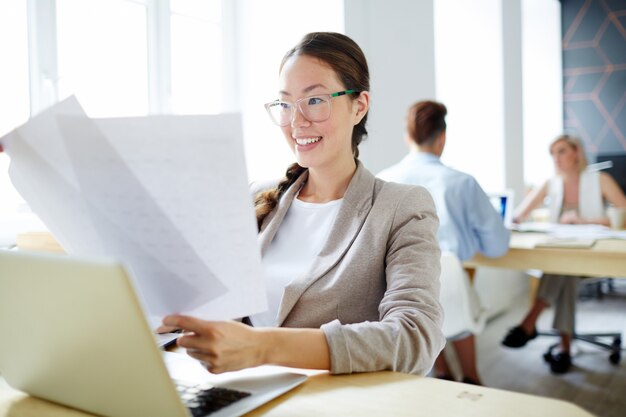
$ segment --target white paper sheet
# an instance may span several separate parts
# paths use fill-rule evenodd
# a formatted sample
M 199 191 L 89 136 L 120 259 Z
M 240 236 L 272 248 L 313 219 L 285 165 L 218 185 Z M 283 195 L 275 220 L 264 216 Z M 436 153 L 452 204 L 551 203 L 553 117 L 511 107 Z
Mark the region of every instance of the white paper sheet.
M 124 262 L 130 271 L 138 293 L 153 325 L 166 313 L 181 312 L 212 319 L 236 318 L 265 310 L 266 304 L 252 203 L 248 188 L 239 115 L 201 116 L 161 116 L 109 119 L 88 119 L 74 98 L 70 98 L 36 117 L 3 140 L 11 159 L 10 175 L 16 187 L 69 253 L 112 257 Z
M 515 230 L 521 232 L 534 232 L 545 233 L 556 239 L 580 239 L 584 241 L 603 239 L 626 239 L 626 231 L 613 230 L 606 226 L 595 224 L 563 224 L 543 222 L 527 222 L 516 225 Z

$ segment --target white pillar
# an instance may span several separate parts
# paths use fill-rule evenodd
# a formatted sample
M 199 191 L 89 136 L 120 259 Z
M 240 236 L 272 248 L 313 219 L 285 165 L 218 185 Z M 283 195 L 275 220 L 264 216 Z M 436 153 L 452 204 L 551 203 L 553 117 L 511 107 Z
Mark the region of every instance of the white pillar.
M 524 192 L 523 157 L 524 153 L 523 138 L 523 102 L 522 49 L 522 15 L 521 0 L 502 0 L 502 7 L 503 66 L 504 118 L 504 164 L 505 184 L 506 188 L 513 189 L 515 193 L 517 202 L 521 201 Z

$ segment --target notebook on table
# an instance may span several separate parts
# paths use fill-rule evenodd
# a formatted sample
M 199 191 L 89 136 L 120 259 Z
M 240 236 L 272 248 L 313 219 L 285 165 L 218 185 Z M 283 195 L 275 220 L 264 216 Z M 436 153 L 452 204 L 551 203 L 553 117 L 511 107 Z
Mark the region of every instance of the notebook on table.
M 265 377 L 233 373 L 226 383 L 211 384 L 209 379 L 199 386 L 193 381 L 173 381 L 124 268 L 116 262 L 56 255 L 0 251 L 0 333 L 4 337 L 0 347 L 0 373 L 11 386 L 37 397 L 103 416 L 118 417 L 150 416 L 155 417 L 237 416 L 246 413 L 302 383 L 307 376 L 289 372 L 274 373 Z

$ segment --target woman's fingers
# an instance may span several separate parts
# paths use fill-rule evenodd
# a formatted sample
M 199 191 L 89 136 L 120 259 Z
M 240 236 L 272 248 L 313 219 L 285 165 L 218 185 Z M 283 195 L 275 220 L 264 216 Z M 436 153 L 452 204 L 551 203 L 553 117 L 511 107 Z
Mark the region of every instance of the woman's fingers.
M 197 333 L 203 333 L 203 330 L 209 322 L 196 318 L 190 316 L 180 315 L 169 315 L 163 318 L 163 325 L 166 326 L 185 330 Z
M 187 333 L 182 336 L 178 338 L 178 345 L 183 348 L 190 349 L 201 350 L 209 353 L 213 353 L 212 346 L 212 338 L 205 334 L 201 335 L 194 333 Z
M 177 344 L 181 347 L 185 348 L 190 356 L 202 362 L 210 372 L 218 373 L 237 370 L 248 367 L 257 366 L 263 363 L 263 349 L 259 339 L 259 333 L 249 326 L 233 321 L 207 321 L 189 316 L 176 314 L 167 316 L 163 320 L 163 328 L 173 328 L 182 329 L 186 332 L 178 339 Z
M 156 330 L 156 333 L 160 333 L 158 334 L 165 333 L 172 333 L 178 331 L 179 329 L 175 327 L 171 326 L 160 325 Z

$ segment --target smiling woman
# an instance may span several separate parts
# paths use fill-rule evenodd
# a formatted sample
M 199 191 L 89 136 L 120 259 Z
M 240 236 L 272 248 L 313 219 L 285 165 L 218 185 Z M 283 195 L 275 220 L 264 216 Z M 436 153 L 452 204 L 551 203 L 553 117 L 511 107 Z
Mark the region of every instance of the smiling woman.
M 358 160 L 358 146 L 367 132 L 365 126 L 370 100 L 368 67 L 361 49 L 348 36 L 330 32 L 316 32 L 307 35 L 285 55 L 280 68 L 279 99 L 266 105 L 270 116 L 280 129 L 297 162 L 288 168 L 285 178 L 253 188 L 269 307 L 268 311 L 245 319 L 253 328 L 237 322 L 210 322 L 187 316 L 168 316 L 163 325 L 186 329 L 178 343 L 213 372 L 222 372 L 269 363 L 303 368 L 328 369 L 333 373 L 344 373 L 389 370 L 420 374 L 428 372 L 443 346 L 442 313 L 438 300 L 440 251 L 435 237 L 438 221 L 432 199 L 424 188 L 390 183 L 375 178 Z

